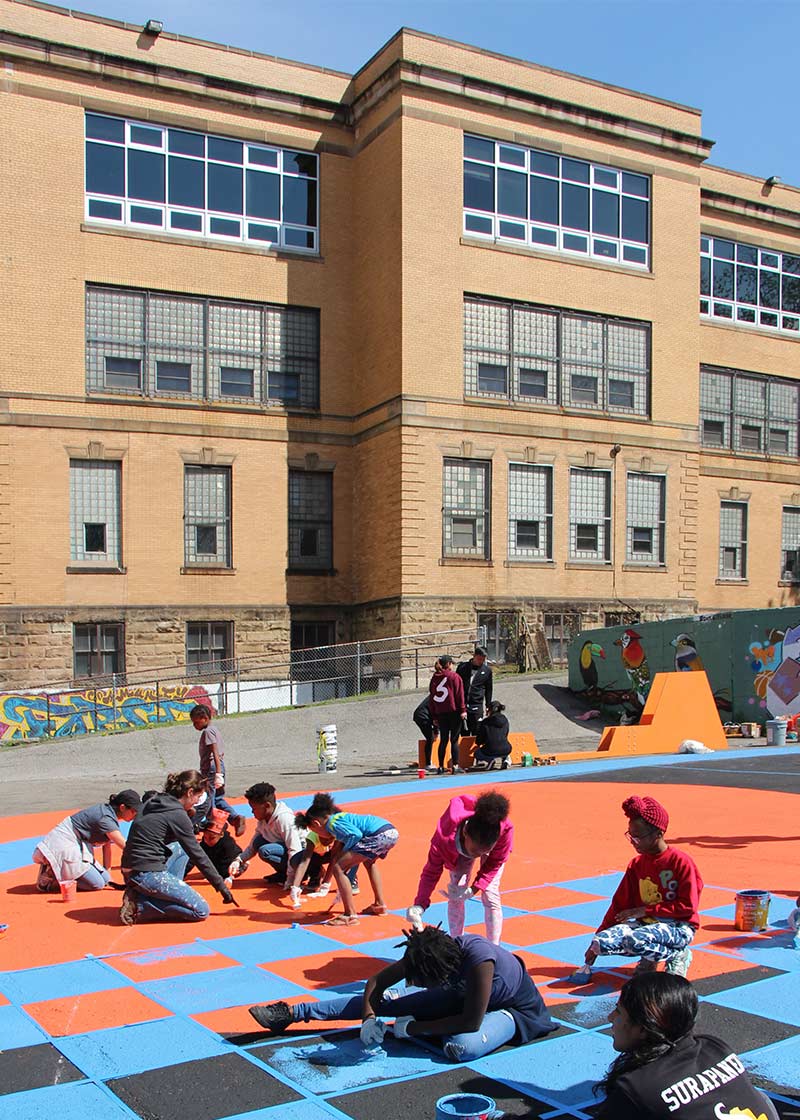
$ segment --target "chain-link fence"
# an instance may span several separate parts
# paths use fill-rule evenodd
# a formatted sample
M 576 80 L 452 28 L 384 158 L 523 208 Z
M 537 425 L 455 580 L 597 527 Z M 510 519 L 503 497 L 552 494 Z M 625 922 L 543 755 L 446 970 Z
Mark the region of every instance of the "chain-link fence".
M 186 720 L 195 704 L 207 704 L 220 714 L 237 714 L 424 687 L 430 679 L 436 657 L 445 650 L 458 661 L 469 656 L 475 644 L 485 643 L 484 626 L 293 650 L 287 656 L 265 662 L 255 658 L 223 658 L 143 673 L 112 674 L 75 684 L 0 693 L 0 741 L 26 741 L 99 732 L 112 732 Z

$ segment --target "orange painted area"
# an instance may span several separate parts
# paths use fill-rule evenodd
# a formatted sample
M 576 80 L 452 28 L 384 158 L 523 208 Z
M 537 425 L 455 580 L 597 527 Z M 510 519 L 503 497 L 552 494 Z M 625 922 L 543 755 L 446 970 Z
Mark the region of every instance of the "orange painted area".
M 582 934 L 588 934 L 592 932 L 589 926 L 575 923 L 554 917 L 536 914 L 507 918 L 503 925 L 503 940 L 518 945 L 528 945 L 557 940 Z M 472 932 L 479 932 L 476 928 Z
M 198 1023 L 224 1037 L 234 1037 L 238 1035 L 257 1035 L 261 1030 L 248 1012 L 249 1005 L 239 1006 L 201 1013 L 191 1016 Z M 286 1034 L 307 1034 L 358 1026 L 351 1021 L 330 1020 L 316 1022 L 291 1024 Z M 301 1002 L 316 1002 L 316 997 L 297 996 L 288 998 L 284 1001 L 291 1006 Z M 265 1041 L 272 1037 L 268 1032 L 263 1032 Z
M 235 967 L 238 963 L 210 949 L 201 955 L 196 953 L 180 952 L 180 948 L 165 950 L 158 949 L 111 957 L 105 962 L 127 978 L 137 983 L 214 970 L 229 967 Z
M 504 890 L 505 901 L 509 906 L 529 910 L 542 911 L 596 900 L 599 896 L 557 887 L 545 886 L 526 889 Z
M 796 796 L 774 792 L 687 785 L 639 786 L 634 783 L 560 782 L 548 771 L 548 779 L 504 784 L 501 778 L 468 789 L 503 788 L 510 798 L 516 830 L 515 849 L 503 875 L 504 897 L 509 906 L 537 904 L 544 908 L 581 901 L 588 896 L 551 885 L 612 872 L 620 875 L 634 853 L 624 834 L 628 823 L 619 806 L 630 793 L 647 793 L 663 802 L 672 817 L 667 838 L 694 858 L 706 883 L 726 889 L 709 891 L 703 900 L 704 907 L 733 903 L 735 891 L 754 887 L 788 895 L 800 893 L 800 841 Z M 216 893 L 198 877 L 190 880 L 211 903 L 212 915 L 205 923 L 155 923 L 124 927 L 117 922 L 121 894 L 112 890 L 82 894 L 71 904 L 36 892 L 34 866 L 0 875 L 2 918 L 11 927 L 0 948 L 0 969 L 19 969 L 78 959 L 88 954 L 130 956 L 157 948 L 290 926 L 294 921 L 351 948 L 370 940 L 399 936 L 407 924 L 401 916 L 363 917 L 355 927 L 332 927 L 319 924 L 331 913 L 341 912 L 341 904 L 326 900 L 304 900 L 304 910 L 293 912 L 280 888 L 265 886 L 259 861 L 254 860 L 247 875 L 234 886 L 240 909 L 225 907 Z M 380 865 L 389 907 L 403 910 L 413 899 L 433 827 L 455 790 L 441 790 L 432 782 L 413 787 L 412 795 L 359 802 L 347 808 L 381 814 L 398 826 L 401 836 L 397 846 Z M 731 921 L 707 916 L 699 941 L 738 936 Z M 368 879 L 362 871 L 357 906 L 361 908 L 372 901 Z M 195 970 L 197 958 L 187 958 L 186 971 Z
M 728 745 L 706 672 L 687 672 L 657 673 L 647 697 L 641 718 L 637 725 L 606 727 L 597 750 L 611 755 L 630 754 L 645 755 L 675 753 L 681 742 L 687 739 L 697 740 L 712 750 L 726 750 Z
M 280 976 L 308 990 L 324 989 L 364 980 L 380 971 L 386 964 L 385 960 L 371 957 L 353 950 L 338 950 L 334 957 L 330 953 L 326 953 L 262 964 L 259 967 L 272 974 Z
M 85 994 L 74 997 L 42 1001 L 26 1005 L 24 1010 L 52 1036 L 66 1036 L 171 1017 L 172 1013 L 134 989 L 125 987 L 99 992 Z

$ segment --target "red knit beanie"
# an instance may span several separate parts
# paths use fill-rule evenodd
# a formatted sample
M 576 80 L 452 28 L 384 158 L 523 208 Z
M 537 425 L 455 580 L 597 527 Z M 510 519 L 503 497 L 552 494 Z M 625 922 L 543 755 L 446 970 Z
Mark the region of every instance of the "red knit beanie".
M 640 818 L 649 825 L 663 833 L 668 829 L 669 817 L 666 809 L 658 801 L 651 797 L 631 796 L 622 803 L 622 808 L 629 819 Z

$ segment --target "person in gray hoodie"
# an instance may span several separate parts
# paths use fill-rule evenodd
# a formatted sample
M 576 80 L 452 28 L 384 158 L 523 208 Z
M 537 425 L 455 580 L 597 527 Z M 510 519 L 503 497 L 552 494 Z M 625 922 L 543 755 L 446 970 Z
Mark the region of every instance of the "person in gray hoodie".
M 120 921 L 129 926 L 140 920 L 160 920 L 201 921 L 208 917 L 211 909 L 205 899 L 183 881 L 167 870 L 167 864 L 173 853 L 168 845 L 177 842 L 192 862 L 219 893 L 226 904 L 236 904 L 233 896 L 221 876 L 197 841 L 189 812 L 201 798 L 206 786 L 205 780 L 196 769 L 168 775 L 163 793 L 155 795 L 146 802 L 131 825 L 122 859 L 122 869 L 126 887 L 120 911 Z

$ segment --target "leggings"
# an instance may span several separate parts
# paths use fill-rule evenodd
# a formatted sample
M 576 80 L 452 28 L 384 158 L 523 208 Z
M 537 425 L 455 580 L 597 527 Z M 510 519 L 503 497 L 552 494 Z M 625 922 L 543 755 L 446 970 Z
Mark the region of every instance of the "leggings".
M 481 900 L 484 905 L 486 938 L 494 944 L 499 944 L 501 939 L 503 916 L 499 887 L 504 868 L 501 866 L 491 881 L 481 892 Z M 457 937 L 464 932 L 465 904 L 463 899 L 448 898 L 448 930 L 451 937 Z M 450 873 L 450 890 L 454 891 L 459 887 L 467 884 L 475 860 L 460 856 L 455 867 Z
M 694 928 L 689 924 L 667 920 L 645 923 L 635 920 L 614 925 L 595 934 L 590 947 L 600 955 L 607 954 L 615 954 L 627 956 L 636 956 L 655 962 L 668 960 L 675 954 L 688 946 L 695 934 Z
M 451 744 L 451 765 L 458 765 L 461 722 L 460 712 L 441 713 L 438 717 L 440 736 L 438 751 L 439 767 L 444 768 L 448 742 Z
M 492 1052 L 513 1039 L 516 1033 L 516 1024 L 512 1015 L 506 1010 L 487 1011 L 479 1030 L 443 1037 L 444 1053 L 449 1060 L 457 1062 L 473 1061 Z M 417 990 L 394 999 L 391 991 L 386 992 L 377 1009 L 377 1015 L 393 1018 L 410 1015 L 421 1021 L 432 1020 L 460 1013 L 463 1009 L 463 997 L 444 988 Z M 318 1020 L 362 1020 L 363 995 L 346 995 L 329 1000 L 296 1004 L 291 1009 L 294 1022 Z

